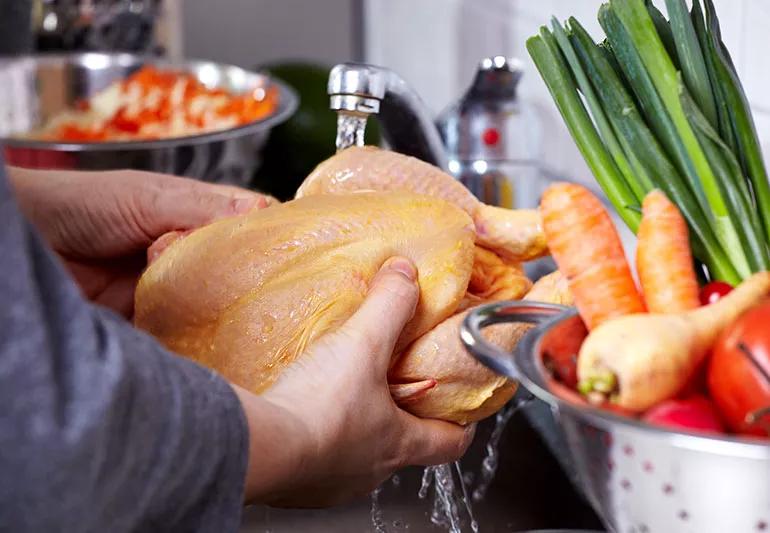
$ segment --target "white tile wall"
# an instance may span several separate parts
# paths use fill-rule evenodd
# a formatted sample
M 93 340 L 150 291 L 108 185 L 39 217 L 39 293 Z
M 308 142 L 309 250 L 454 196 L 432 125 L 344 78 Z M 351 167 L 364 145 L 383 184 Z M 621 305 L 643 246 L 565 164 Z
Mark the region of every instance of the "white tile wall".
M 544 132 L 546 160 L 555 172 L 594 187 L 594 181 L 562 122 L 545 86 L 526 52 L 525 41 L 554 15 L 561 20 L 574 15 L 597 40 L 603 34 L 595 16 L 602 1 L 598 0 L 366 0 L 366 56 L 368 61 L 393 68 L 412 84 L 435 113 L 461 95 L 472 76 L 478 60 L 487 55 L 503 55 L 517 57 L 524 61 L 525 71 L 520 94 L 539 111 Z M 764 67 L 770 43 L 770 0 L 714 0 L 723 30 L 723 38 L 731 52 L 752 106 L 765 153 L 770 155 L 770 70 Z M 664 10 L 664 2 L 660 0 L 656 4 Z M 627 243 L 631 236 L 623 229 Z

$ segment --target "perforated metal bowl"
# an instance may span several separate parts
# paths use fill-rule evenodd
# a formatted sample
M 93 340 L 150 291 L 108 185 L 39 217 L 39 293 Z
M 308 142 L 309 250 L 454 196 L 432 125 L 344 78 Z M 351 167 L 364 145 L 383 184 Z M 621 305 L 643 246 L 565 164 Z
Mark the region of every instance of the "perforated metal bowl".
M 587 332 L 576 311 L 555 305 L 521 302 L 504 302 L 483 306 L 470 313 L 461 329 L 462 340 L 469 352 L 489 368 L 518 381 L 537 398 L 548 405 L 552 416 L 538 427 L 545 437 L 567 456 L 560 458 L 609 530 L 618 533 L 757 533 L 770 530 L 770 446 L 764 441 L 702 435 L 664 430 L 592 407 L 551 380 L 544 363 L 546 355 L 575 353 Z M 521 341 L 512 355 L 485 341 L 481 333 L 483 327 L 502 322 L 521 322 L 537 324 Z

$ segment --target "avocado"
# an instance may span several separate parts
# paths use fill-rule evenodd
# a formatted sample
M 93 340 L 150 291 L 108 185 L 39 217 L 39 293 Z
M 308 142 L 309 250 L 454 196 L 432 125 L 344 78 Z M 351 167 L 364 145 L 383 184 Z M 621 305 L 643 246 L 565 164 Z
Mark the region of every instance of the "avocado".
M 335 112 L 329 109 L 329 98 L 327 92 L 327 84 L 330 67 L 306 62 L 288 62 L 263 65 L 257 69 L 284 82 L 296 91 L 300 101 L 296 112 L 290 119 L 273 129 L 262 153 L 262 164 L 255 174 L 250 188 L 268 193 L 283 201 L 291 199 L 306 176 L 321 162 L 336 153 L 335 145 L 337 116 Z M 364 142 L 369 145 L 379 145 L 380 137 L 377 120 L 368 120 Z

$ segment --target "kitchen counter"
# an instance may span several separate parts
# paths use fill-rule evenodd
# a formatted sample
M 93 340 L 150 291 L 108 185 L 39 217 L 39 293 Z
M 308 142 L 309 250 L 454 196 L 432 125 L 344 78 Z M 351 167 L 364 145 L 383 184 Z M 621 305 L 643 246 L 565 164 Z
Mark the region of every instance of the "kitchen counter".
M 576 492 L 523 414 L 520 410 L 509 421 L 501 437 L 498 471 L 484 499 L 473 503 L 473 511 L 482 533 L 568 528 L 590 530 L 602 530 L 601 524 L 594 513 Z M 341 507 L 319 510 L 287 510 L 252 507 L 245 512 L 241 533 L 333 532 L 338 533 L 376 532 L 371 516 L 371 499 L 367 498 Z M 435 531 L 445 531 L 431 524 L 429 517 L 432 504 L 432 488 L 425 501 L 417 497 L 422 473 L 422 468 L 408 468 L 398 473 L 397 485 L 391 479 L 384 484 L 379 495 L 382 521 L 388 533 Z M 464 473 L 478 477 L 487 442 L 494 426 L 493 419 L 480 423 L 473 445 L 462 461 Z M 471 531 L 467 524 L 463 531 Z

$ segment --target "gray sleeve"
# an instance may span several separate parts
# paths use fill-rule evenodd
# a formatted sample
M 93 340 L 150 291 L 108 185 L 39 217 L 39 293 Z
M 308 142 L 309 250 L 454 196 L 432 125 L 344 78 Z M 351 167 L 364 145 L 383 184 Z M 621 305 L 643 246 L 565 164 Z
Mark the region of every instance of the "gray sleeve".
M 137 331 L 119 317 L 84 301 L 62 266 L 20 214 L 10 192 L 0 158 L 0 392 L 0 531 L 39 531 L 118 532 L 141 531 L 236 531 L 239 525 L 249 437 L 243 413 L 233 390 L 216 374 L 163 350 L 153 339 Z

